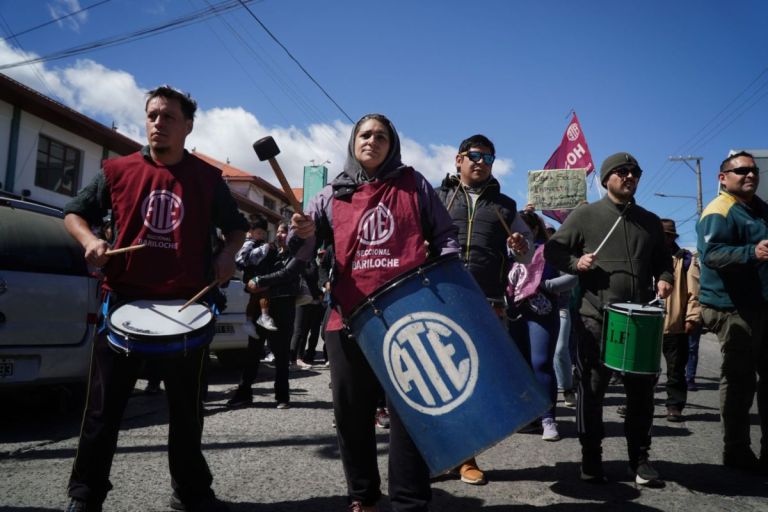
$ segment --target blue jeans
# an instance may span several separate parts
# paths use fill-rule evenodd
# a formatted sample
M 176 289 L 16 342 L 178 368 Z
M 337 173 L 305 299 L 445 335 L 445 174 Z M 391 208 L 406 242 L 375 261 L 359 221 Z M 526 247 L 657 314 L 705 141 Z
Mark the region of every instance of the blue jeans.
M 694 381 L 696 374 L 698 361 L 699 345 L 701 334 L 701 328 L 698 328 L 695 332 L 688 337 L 688 360 L 686 370 L 686 380 L 690 382 Z
M 549 314 L 540 316 L 533 313 L 524 306 L 519 309 L 520 315 L 516 320 L 510 322 L 509 332 L 524 357 L 532 369 L 537 380 L 547 392 L 553 406 L 542 415 L 542 419 L 547 418 L 555 419 L 555 407 L 557 395 L 557 386 L 553 364 L 555 348 L 558 333 L 559 323 L 557 314 L 554 310 Z
M 559 323 L 560 327 L 554 355 L 554 368 L 558 385 L 562 390 L 569 390 L 573 388 L 573 384 L 572 363 L 570 351 L 571 323 L 571 317 L 568 307 L 559 309 Z

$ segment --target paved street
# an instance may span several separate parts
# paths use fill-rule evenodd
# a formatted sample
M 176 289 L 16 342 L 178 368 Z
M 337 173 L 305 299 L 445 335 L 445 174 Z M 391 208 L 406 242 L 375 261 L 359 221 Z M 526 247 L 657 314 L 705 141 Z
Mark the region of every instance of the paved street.
M 663 489 L 637 489 L 626 473 L 626 451 L 621 422 L 615 407 L 621 403 L 620 387 L 611 387 L 606 402 L 605 469 L 612 483 L 602 486 L 587 485 L 578 480 L 579 451 L 572 408 L 558 407 L 558 421 L 563 440 L 553 443 L 543 442 L 537 434 L 516 434 L 479 456 L 480 465 L 488 470 L 489 485 L 478 487 L 466 485 L 451 476 L 439 477 L 434 484 L 434 512 L 464 512 L 477 510 L 521 512 L 544 508 L 560 512 L 583 511 L 768 511 L 768 480 L 738 472 L 726 471 L 719 465 L 721 448 L 717 395 L 718 351 L 715 339 L 709 334 L 701 340 L 700 391 L 690 394 L 685 424 L 669 424 L 663 416 L 663 389 L 658 386 L 652 461 L 668 482 Z M 292 372 L 292 409 L 275 410 L 271 389 L 271 369 L 265 367 L 256 388 L 253 407 L 229 411 L 223 404 L 237 380 L 237 372 L 213 365 L 204 439 L 205 453 L 213 473 L 215 492 L 237 512 L 339 512 L 345 508 L 345 485 L 333 428 L 327 368 Z M 0 394 L 0 512 L 61 510 L 67 502 L 66 485 L 76 447 L 81 412 L 69 410 L 65 401 L 48 393 Z M 165 451 L 167 431 L 164 395 L 146 397 L 138 388 L 126 414 L 111 478 L 115 488 L 105 504 L 105 511 L 166 511 L 170 489 Z M 386 492 L 387 431 L 379 429 L 380 463 Z M 753 417 L 753 446 L 759 446 L 757 416 Z M 380 510 L 389 511 L 386 500 Z M 478 421 L 495 421 L 491 416 Z

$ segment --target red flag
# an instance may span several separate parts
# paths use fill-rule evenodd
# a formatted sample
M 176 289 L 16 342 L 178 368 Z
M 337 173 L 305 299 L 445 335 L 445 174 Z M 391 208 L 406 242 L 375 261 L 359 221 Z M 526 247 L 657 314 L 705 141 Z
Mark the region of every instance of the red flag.
M 580 169 L 587 168 L 587 177 L 594 170 L 594 166 L 589 148 L 575 112 L 573 112 L 573 116 L 566 130 L 559 146 L 553 153 L 545 165 L 543 169 L 567 169 L 576 168 Z M 542 211 L 543 214 L 562 223 L 568 215 L 569 210 L 558 210 L 554 211 Z

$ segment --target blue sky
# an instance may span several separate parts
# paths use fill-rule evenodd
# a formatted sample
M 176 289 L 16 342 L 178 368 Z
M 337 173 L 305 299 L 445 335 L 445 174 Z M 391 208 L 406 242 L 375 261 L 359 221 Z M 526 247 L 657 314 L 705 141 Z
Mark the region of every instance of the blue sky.
M 682 221 L 696 213 L 693 199 L 655 197 L 653 193 L 696 196 L 694 173 L 683 164 L 667 162 L 668 155 L 691 154 L 703 157 L 704 204 L 715 195 L 715 175 L 718 164 L 731 148 L 768 148 L 765 125 L 768 114 L 768 3 L 757 0 L 721 2 L 667 1 L 626 2 L 502 1 L 399 1 L 264 0 L 248 3 L 251 10 L 354 120 L 373 110 L 389 115 L 403 137 L 403 159 L 436 182 L 452 169 L 457 144 L 469 134 L 484 133 L 495 142 L 499 159 L 493 169 L 505 191 L 522 205 L 526 200 L 526 171 L 541 168 L 560 141 L 571 109 L 577 112 L 597 167 L 607 155 L 622 150 L 635 154 L 645 171 L 637 196 L 639 203 L 662 216 Z M 283 151 L 279 158 L 291 181 L 300 187 L 302 165 L 329 160 L 331 176 L 340 170 L 351 123 L 298 68 L 247 11 L 240 7 L 177 30 L 64 59 L 6 69 L 2 72 L 107 124 L 114 122 L 124 134 L 143 140 L 142 91 L 165 82 L 191 92 L 201 106 L 189 146 L 272 180 L 268 166 L 257 161 L 249 144 L 271 133 Z M 220 4 L 223 0 L 111 0 L 81 14 L 0 42 L 0 66 L 156 25 Z M 0 34 L 6 37 L 94 3 L 98 0 L 0 0 Z M 680 226 L 682 245 L 694 245 L 693 220 Z

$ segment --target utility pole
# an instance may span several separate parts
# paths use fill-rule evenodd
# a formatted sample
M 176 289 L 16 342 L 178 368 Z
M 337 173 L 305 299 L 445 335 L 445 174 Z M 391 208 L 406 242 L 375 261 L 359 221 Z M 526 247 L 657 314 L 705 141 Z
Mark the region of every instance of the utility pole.
M 696 175 L 697 179 L 697 215 L 700 219 L 703 210 L 702 195 L 701 166 L 701 160 L 704 158 L 700 156 L 693 156 L 690 155 L 686 156 L 670 156 L 669 161 L 681 161 L 687 165 Z M 688 162 L 695 159 L 696 163 L 696 169 Z

